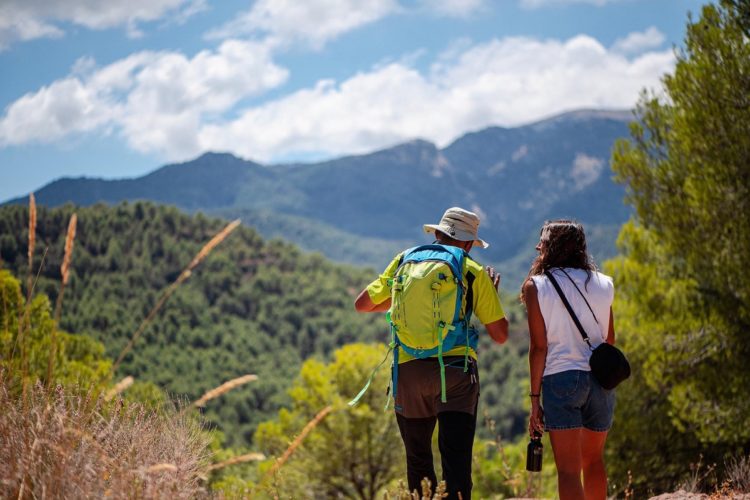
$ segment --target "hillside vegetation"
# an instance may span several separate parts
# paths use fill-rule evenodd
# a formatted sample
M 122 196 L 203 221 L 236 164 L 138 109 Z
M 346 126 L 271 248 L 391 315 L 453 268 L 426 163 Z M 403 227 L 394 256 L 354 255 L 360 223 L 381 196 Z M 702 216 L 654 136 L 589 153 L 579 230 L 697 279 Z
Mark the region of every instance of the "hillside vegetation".
M 287 392 L 303 361 L 311 356 L 326 359 L 336 347 L 356 341 L 386 341 L 387 333 L 383 317 L 355 314 L 352 304 L 355 296 L 376 273 L 335 264 L 316 254 L 304 254 L 292 245 L 278 240 L 264 242 L 253 229 L 241 227 L 228 237 L 177 290 L 125 358 L 115 378 L 131 375 L 137 380 L 152 382 L 172 395 L 194 400 L 207 390 L 246 373 L 258 374 L 259 380 L 206 406 L 206 419 L 225 433 L 227 445 L 249 445 L 258 423 L 269 418 L 290 401 Z M 111 207 L 100 205 L 77 209 L 78 229 L 61 322 L 63 330 L 91 336 L 105 345 L 107 357 L 116 358 L 163 291 L 179 274 L 206 241 L 226 224 L 222 220 L 186 215 L 173 208 L 139 202 Z M 487 349 L 482 368 L 489 378 L 484 402 L 505 433 L 521 432 L 523 414 L 519 400 L 525 360 L 520 355 L 524 348 L 520 332 L 515 348 Z M 54 302 L 59 292 L 60 265 L 66 226 L 74 207 L 68 206 L 53 209 L 39 208 L 35 262 L 47 252 L 36 289 Z M 0 258 L 18 277 L 25 274 L 27 266 L 27 207 L 7 206 L 0 208 Z

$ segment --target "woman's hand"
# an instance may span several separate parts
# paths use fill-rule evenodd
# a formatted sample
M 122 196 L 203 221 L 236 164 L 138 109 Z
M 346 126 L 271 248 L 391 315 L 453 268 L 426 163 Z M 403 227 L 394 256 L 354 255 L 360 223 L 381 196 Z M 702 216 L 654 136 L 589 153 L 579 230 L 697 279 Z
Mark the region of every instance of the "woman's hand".
M 533 437 L 535 433 L 540 434 L 544 434 L 544 412 L 538 397 L 531 397 L 531 412 L 529 420 L 529 435 Z

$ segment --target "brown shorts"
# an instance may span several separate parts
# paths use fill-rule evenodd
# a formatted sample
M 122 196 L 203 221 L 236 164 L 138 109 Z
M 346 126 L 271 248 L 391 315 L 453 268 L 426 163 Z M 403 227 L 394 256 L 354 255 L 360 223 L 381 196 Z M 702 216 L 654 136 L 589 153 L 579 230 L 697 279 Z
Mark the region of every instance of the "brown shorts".
M 444 357 L 446 385 L 446 403 L 441 402 L 441 389 L 440 366 L 437 358 L 415 359 L 398 365 L 398 382 L 395 404 L 395 411 L 407 418 L 424 418 L 434 416 L 441 412 L 450 411 L 462 412 L 471 414 L 475 414 L 479 393 L 479 384 L 477 364 L 473 358 L 469 358 L 468 372 L 464 372 L 464 356 L 458 356 Z

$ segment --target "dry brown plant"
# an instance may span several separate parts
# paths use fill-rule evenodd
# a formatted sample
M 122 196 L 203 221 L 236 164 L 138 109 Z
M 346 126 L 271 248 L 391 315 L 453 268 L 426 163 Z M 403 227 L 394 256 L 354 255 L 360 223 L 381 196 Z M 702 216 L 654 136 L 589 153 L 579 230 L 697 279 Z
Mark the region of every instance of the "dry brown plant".
M 304 427 L 298 436 L 292 442 L 282 455 L 277 459 L 272 467 L 264 474 L 251 493 L 251 498 L 254 492 L 266 482 L 269 478 L 273 477 L 292 455 L 297 448 L 299 447 L 310 432 L 332 411 L 333 407 L 329 405 L 324 408 L 315 415 Z
M 49 389 L 52 385 L 52 380 L 54 372 L 54 368 L 57 352 L 57 331 L 59 327 L 63 298 L 66 286 L 68 282 L 73 249 L 77 225 L 77 216 L 74 212 L 70 218 L 65 243 L 63 261 L 61 265 L 61 288 L 56 300 L 54 320 L 54 324 L 52 330 L 47 371 L 47 385 Z
M 225 467 L 241 463 L 244 463 L 254 461 L 262 461 L 266 459 L 266 457 L 264 454 L 256 452 L 252 452 L 247 454 L 237 456 L 224 461 L 213 464 L 208 467 L 208 471 L 213 471 L 221 469 Z
M 29 199 L 29 214 L 28 249 L 28 265 L 27 288 L 27 304 L 31 301 L 33 278 L 33 259 L 35 248 L 37 217 L 37 211 L 34 194 L 30 192 Z
M 146 473 L 155 473 L 167 471 L 168 472 L 176 472 L 179 470 L 177 466 L 173 464 L 169 463 L 159 463 L 161 464 L 156 464 L 146 468 Z
M 258 379 L 257 375 L 251 374 L 246 374 L 248 375 L 241 376 L 224 383 L 213 389 L 208 391 L 199 399 L 192 403 L 191 407 L 202 408 L 209 401 L 218 397 L 232 390 L 237 387 Z
M 127 345 L 123 349 L 110 370 L 110 377 L 114 374 L 125 357 L 132 349 L 135 343 L 159 311 L 178 287 L 189 278 L 193 271 L 210 253 L 219 244 L 233 231 L 240 225 L 241 221 L 238 219 L 231 222 L 208 242 L 201 249 L 173 283 L 169 285 L 159 298 L 154 306 L 133 335 Z
M 163 411 L 152 410 L 136 403 L 127 404 L 111 403 L 58 388 L 49 392 L 40 383 L 30 387 L 25 401 L 13 395 L 0 377 L 0 498 L 199 498 L 208 496 L 200 477 L 206 477 L 209 457 L 208 440 L 193 415 L 182 414 L 173 410 Z
M 420 484 L 422 489 L 421 494 L 416 489 L 410 492 L 402 480 L 399 482 L 397 490 L 393 493 L 386 491 L 382 494 L 384 500 L 394 499 L 399 500 L 431 500 L 444 498 L 448 497 L 447 488 L 445 481 L 439 481 L 433 495 L 431 481 L 425 477 Z M 459 499 L 463 497 L 460 492 L 458 492 Z
M 133 376 L 127 376 L 124 378 L 108 391 L 104 397 L 105 401 L 109 401 L 113 399 L 117 395 L 124 391 L 133 384 L 134 380 Z

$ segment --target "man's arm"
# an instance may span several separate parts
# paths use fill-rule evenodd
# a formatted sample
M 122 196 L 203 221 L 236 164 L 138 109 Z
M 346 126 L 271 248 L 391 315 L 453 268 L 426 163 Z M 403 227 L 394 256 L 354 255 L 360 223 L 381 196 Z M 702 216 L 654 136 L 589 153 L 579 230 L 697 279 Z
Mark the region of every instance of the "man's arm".
M 390 297 L 380 304 L 374 304 L 366 288 L 364 288 L 355 301 L 355 309 L 359 312 L 385 312 L 389 310 L 391 305 L 391 301 Z
M 485 327 L 490 336 L 495 342 L 499 344 L 503 344 L 508 338 L 508 322 L 506 318 L 501 318 L 501 319 L 485 325 Z

